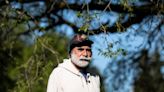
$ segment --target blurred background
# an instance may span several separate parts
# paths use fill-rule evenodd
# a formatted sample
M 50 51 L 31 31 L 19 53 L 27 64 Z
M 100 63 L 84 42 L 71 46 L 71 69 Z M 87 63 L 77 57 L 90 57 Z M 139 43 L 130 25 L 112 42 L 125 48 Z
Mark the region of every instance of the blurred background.
M 0 0 L 0 72 L 0 81 L 1 79 L 0 88 L 0 92 L 46 92 L 48 78 L 51 72 L 64 58 L 68 58 L 68 49 L 69 41 L 75 33 L 85 33 L 94 43 L 92 47 L 93 57 L 92 62 L 90 67 L 91 71 L 97 72 L 101 77 L 101 92 L 164 92 L 164 0 Z

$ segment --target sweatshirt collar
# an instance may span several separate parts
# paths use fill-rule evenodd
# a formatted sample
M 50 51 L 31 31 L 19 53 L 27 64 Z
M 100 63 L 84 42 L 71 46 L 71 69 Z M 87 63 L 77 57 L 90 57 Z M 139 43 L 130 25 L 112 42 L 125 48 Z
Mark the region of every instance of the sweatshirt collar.
M 79 76 L 82 76 L 82 72 L 81 74 L 80 71 L 75 67 L 71 61 L 71 59 L 65 59 L 64 58 L 63 63 L 59 64 L 59 67 L 61 67 Z

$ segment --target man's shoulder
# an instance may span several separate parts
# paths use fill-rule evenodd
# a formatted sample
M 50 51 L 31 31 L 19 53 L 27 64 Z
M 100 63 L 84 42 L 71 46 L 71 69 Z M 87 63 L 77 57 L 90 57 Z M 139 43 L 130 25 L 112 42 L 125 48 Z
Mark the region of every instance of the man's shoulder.
M 91 73 L 90 72 L 90 77 L 94 78 L 92 79 L 100 80 L 100 78 L 99 74 Z
M 60 73 L 62 70 L 63 69 L 58 66 L 56 67 L 52 70 L 52 73 Z
M 56 76 L 60 75 L 62 73 L 62 69 L 58 66 L 56 67 L 55 67 L 52 71 L 50 75 L 53 76 L 55 75 Z
M 99 70 L 98 72 L 97 68 L 93 67 L 89 67 L 87 70 L 88 74 L 89 72 L 91 76 L 99 77 Z

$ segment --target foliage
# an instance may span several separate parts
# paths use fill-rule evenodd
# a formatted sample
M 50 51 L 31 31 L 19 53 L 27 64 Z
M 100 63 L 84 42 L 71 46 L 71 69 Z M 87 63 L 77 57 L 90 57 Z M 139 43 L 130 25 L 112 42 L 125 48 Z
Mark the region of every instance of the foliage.
M 126 75 L 125 73 L 130 69 L 134 69 L 137 71 L 138 82 L 136 82 L 136 88 L 134 87 L 137 92 L 143 89 L 145 91 L 143 86 L 143 88 L 139 86 L 144 80 L 149 81 L 151 79 L 149 75 L 149 71 L 143 71 L 143 73 L 148 73 L 148 78 L 144 77 L 142 73 L 138 73 L 144 67 L 148 66 L 155 70 L 157 69 L 155 68 L 148 63 L 141 67 L 142 66 L 135 67 L 141 63 L 136 58 L 141 58 L 144 50 L 147 50 L 149 54 L 153 48 L 158 50 L 156 53 L 160 54 L 163 47 L 163 30 L 164 20 L 163 22 L 164 13 L 163 0 L 79 0 L 81 1 L 73 0 L 17 0 L 19 1 L 11 0 L 0 0 L 0 42 L 1 40 L 0 49 L 0 58 L 1 60 L 0 69 L 2 72 L 0 76 L 1 81 L 0 91 L 7 92 L 5 91 L 25 92 L 27 91 L 32 92 L 45 91 L 45 88 L 48 76 L 50 72 L 57 64 L 57 62 L 60 62 L 62 58 L 66 57 L 66 48 L 65 48 L 67 40 L 64 35 L 57 34 L 58 29 L 62 24 L 67 25 L 67 28 L 64 29 L 65 33 L 69 29 L 73 30 L 75 34 L 76 33 L 84 33 L 90 35 L 104 34 L 121 33 L 127 32 L 129 29 L 137 33 L 131 33 L 126 37 L 125 41 L 129 41 L 131 35 L 135 37 L 137 35 L 144 37 L 143 45 L 140 46 L 144 48 L 138 48 L 138 52 L 126 52 L 125 48 L 120 48 L 114 52 L 112 50 L 113 46 L 117 45 L 110 42 L 106 50 L 100 54 L 110 58 L 119 56 L 121 52 L 129 57 L 124 59 L 119 62 L 113 60 L 116 65 L 118 62 L 118 71 L 111 72 L 113 73 L 117 72 L 115 78 L 120 78 L 118 74 Z M 119 88 L 122 84 L 118 81 L 116 86 L 114 87 Z M 161 71 L 154 75 L 161 75 Z M 129 77 L 124 76 L 123 80 L 127 81 L 125 79 Z M 145 59 L 145 62 L 149 62 L 149 59 Z M 123 62 L 128 60 L 133 62 Z M 153 85 L 156 81 L 151 81 Z M 108 67 L 106 68 L 110 70 L 112 68 Z M 147 56 L 151 57 L 154 55 L 149 55 Z M 148 87 L 154 87 L 154 85 Z M 137 24 L 138 28 L 135 27 Z M 120 39 L 122 42 L 124 40 Z M 129 48 L 130 46 L 125 47 Z M 161 66 L 158 66 L 159 69 Z M 124 67 L 128 66 L 128 68 Z
M 18 12 L 10 7 L 11 6 L 6 6 L 0 8 L 4 10 L 0 13 L 2 14 L 0 22 L 0 42 L 1 40 L 0 49 L 0 64 L 0 70 L 2 71 L 0 76 L 1 82 L 0 90 L 4 92 L 45 92 L 46 90 L 47 82 L 49 75 L 54 67 L 58 65 L 58 63 L 62 61 L 62 59 L 67 57 L 67 48 L 65 47 L 67 44 L 67 38 L 62 35 L 57 34 L 51 30 L 39 36 L 31 31 L 28 35 L 21 35 L 19 34 L 25 32 L 27 27 L 28 23 L 25 19 L 29 17 L 25 15 L 20 16 Z M 15 17 L 14 19 L 11 17 Z
M 155 53 L 152 57 L 148 57 L 148 53 L 147 51 L 143 51 L 143 55 L 139 58 L 137 58 L 141 61 L 139 62 L 140 72 L 140 76 L 138 76 L 134 84 L 135 85 L 134 88 L 136 91 L 137 92 L 163 92 L 164 90 L 163 85 L 164 87 L 164 81 L 163 74 L 161 72 L 161 68 L 164 64 L 161 60 L 160 62 L 160 55 L 157 53 Z M 148 62 L 145 62 L 146 61 Z
M 10 68 L 8 68 L 13 70 L 9 70 L 8 72 L 11 78 L 16 81 L 16 86 L 12 89 L 10 90 L 13 92 L 13 89 L 16 92 L 27 92 L 25 91 L 34 92 L 44 92 L 46 91 L 47 81 L 52 69 L 58 65 L 58 63 L 62 61 L 62 59 L 66 57 L 66 46 L 65 48 L 66 42 L 66 38 L 61 37 L 57 35 L 52 32 L 45 34 L 42 36 L 37 38 L 37 40 L 35 44 L 29 47 L 30 46 L 24 46 L 24 47 L 21 53 L 21 57 L 17 57 L 15 61 L 16 62 L 19 64 Z M 12 69 L 14 67 L 16 69 Z M 21 62 L 21 64 L 18 63 Z M 20 61 L 25 61 L 23 62 Z M 20 76 L 17 76 L 18 75 Z

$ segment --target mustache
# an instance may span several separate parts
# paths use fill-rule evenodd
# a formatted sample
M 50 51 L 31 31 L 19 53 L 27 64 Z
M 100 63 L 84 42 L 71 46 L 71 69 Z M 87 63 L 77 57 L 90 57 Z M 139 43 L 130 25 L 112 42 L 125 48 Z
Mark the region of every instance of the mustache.
M 85 61 L 90 61 L 92 59 L 89 57 L 81 57 L 80 60 Z

